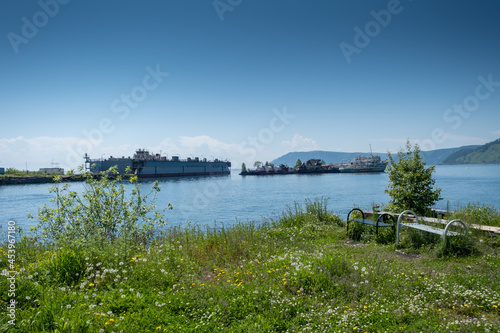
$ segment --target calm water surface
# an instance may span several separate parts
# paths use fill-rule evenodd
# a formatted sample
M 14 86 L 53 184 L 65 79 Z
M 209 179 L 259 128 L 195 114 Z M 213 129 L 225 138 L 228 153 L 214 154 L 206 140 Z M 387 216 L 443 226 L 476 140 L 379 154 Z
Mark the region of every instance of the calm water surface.
M 229 176 L 180 178 L 160 180 L 161 190 L 157 199 L 157 207 L 163 210 L 170 202 L 175 209 L 164 212 L 170 225 L 184 225 L 189 221 L 202 225 L 210 225 L 219 224 L 230 225 L 237 221 L 262 221 L 262 217 L 277 218 L 288 205 L 292 205 L 296 202 L 303 203 L 306 198 L 329 197 L 329 209 L 343 217 L 355 205 L 369 210 L 373 204 L 383 204 L 389 201 L 388 195 L 384 193 L 388 179 L 387 174 L 336 174 L 302 175 L 250 176 L 245 177 L 239 176 L 236 170 Z M 443 189 L 442 194 L 443 199 L 435 207 L 445 208 L 448 202 L 452 209 L 470 202 L 490 205 L 500 210 L 500 165 L 475 165 L 473 166 L 437 166 L 435 175 L 436 185 Z M 48 190 L 51 184 L 38 184 L 34 185 L 0 186 L 0 223 L 5 232 L 8 219 L 14 219 L 26 232 L 36 220 L 27 219 L 27 214 L 37 215 L 38 207 L 46 203 L 50 204 L 50 199 L 54 197 Z M 83 183 L 71 183 L 71 188 L 77 192 L 83 190 Z M 142 182 L 142 188 L 145 193 L 150 187 L 152 182 Z

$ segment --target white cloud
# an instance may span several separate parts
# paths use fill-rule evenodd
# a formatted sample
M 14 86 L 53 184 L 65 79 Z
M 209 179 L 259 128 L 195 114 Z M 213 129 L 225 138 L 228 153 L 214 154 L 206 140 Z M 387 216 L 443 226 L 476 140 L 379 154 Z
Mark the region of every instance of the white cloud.
M 302 136 L 298 134 L 295 134 L 291 141 L 283 141 L 282 140 L 281 145 L 291 151 L 305 151 L 316 150 L 318 149 L 318 145 L 316 141 L 310 138 L 307 138 Z
M 489 132 L 492 134 L 496 135 L 500 135 L 500 130 L 495 131 Z
M 21 169 L 25 169 L 27 164 L 29 170 L 36 170 L 41 167 L 47 167 L 51 166 L 52 162 L 57 163 L 65 169 L 74 168 L 84 163 L 83 156 L 85 152 L 91 152 L 100 148 L 101 142 L 94 140 L 89 140 L 71 137 L 46 137 L 46 136 L 30 138 L 20 136 L 15 138 L 0 138 L 0 162 L 2 166 Z

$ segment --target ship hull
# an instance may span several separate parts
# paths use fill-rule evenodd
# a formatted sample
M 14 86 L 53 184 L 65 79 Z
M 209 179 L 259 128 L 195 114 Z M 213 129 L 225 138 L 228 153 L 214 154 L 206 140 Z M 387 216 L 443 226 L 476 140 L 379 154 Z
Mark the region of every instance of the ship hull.
M 178 177 L 183 177 L 202 176 L 206 176 L 225 175 L 229 175 L 230 171 L 221 172 L 223 171 L 219 172 L 212 172 L 182 173 L 171 173 L 149 174 L 138 174 L 138 178 L 159 178 Z
M 386 164 L 384 164 L 380 166 L 368 167 L 349 167 L 339 168 L 339 172 L 342 173 L 379 173 L 384 172 L 386 168 Z

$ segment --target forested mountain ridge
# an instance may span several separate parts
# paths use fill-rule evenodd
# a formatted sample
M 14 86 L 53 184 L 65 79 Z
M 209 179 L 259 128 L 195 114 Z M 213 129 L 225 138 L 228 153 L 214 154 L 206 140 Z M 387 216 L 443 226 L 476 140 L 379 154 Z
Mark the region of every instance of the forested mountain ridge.
M 476 148 L 463 148 L 454 152 L 445 159 L 442 164 L 500 164 L 500 139 L 499 139 Z

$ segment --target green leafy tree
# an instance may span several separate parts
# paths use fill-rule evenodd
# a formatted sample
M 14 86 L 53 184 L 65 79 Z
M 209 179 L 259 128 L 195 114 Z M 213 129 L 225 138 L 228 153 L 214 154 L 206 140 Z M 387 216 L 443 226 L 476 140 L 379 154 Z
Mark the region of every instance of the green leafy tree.
M 389 177 L 389 181 L 388 188 L 384 191 L 389 194 L 391 198 L 390 204 L 391 208 L 398 212 L 408 209 L 414 210 L 417 214 L 424 214 L 438 201 L 442 199 L 440 196 L 441 188 L 434 188 L 435 181 L 433 174 L 435 170 L 435 166 L 426 167 L 420 152 L 419 145 L 412 146 L 409 140 L 407 140 L 406 147 L 406 152 L 399 151 L 396 159 L 388 152 L 389 164 L 386 170 Z
M 258 167 L 262 165 L 262 162 L 260 161 L 255 161 L 253 166 L 257 168 Z
M 241 170 L 242 173 L 247 173 L 248 171 L 245 163 L 242 163 Z
M 63 185 L 57 184 L 50 188 L 50 192 L 55 193 L 55 198 L 51 200 L 53 204 L 44 206 L 39 209 L 38 216 L 39 223 L 34 229 L 47 241 L 62 244 L 75 244 L 79 245 L 102 244 L 106 242 L 112 242 L 118 238 L 133 239 L 140 241 L 149 239 L 157 228 L 166 224 L 163 214 L 157 211 L 154 202 L 156 195 L 160 190 L 158 182 L 154 183 L 149 194 L 143 195 L 136 176 L 130 178 L 129 180 L 134 186 L 131 191 L 127 194 L 122 176 L 118 174 L 116 166 L 96 176 L 80 168 L 84 181 L 85 190 L 81 193 L 74 192 L 68 184 Z M 61 182 L 61 176 L 57 176 L 53 179 L 57 183 Z M 170 203 L 167 208 L 172 209 Z
M 298 166 L 302 165 L 302 161 L 299 159 L 297 159 L 295 166 L 295 168 L 300 167 Z

